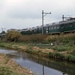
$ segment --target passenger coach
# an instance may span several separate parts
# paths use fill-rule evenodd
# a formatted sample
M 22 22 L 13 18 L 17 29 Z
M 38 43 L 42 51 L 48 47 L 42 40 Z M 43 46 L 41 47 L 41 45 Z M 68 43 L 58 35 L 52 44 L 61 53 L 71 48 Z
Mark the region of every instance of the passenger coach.
M 57 23 L 47 24 L 43 26 L 43 30 L 44 34 L 59 34 L 63 32 L 64 33 L 75 32 L 75 18 L 70 18 L 70 19 L 63 21 L 61 21 Z M 41 34 L 42 32 L 42 25 L 40 26 L 30 28 L 27 30 L 23 32 L 20 32 L 24 34 L 22 35 L 26 35 L 30 34 L 28 35 L 33 34 Z

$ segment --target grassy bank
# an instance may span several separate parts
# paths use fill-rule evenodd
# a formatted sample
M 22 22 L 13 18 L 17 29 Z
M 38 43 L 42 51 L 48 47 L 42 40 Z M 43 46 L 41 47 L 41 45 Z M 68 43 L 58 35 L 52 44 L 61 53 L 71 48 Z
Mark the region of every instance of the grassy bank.
M 9 58 L 7 58 L 7 56 L 3 54 L 0 54 L 0 75 L 34 75 L 32 72 L 27 69 L 22 67 L 14 61 Z
M 31 54 L 38 55 L 41 57 L 42 55 L 42 57 L 46 57 L 49 58 L 47 57 L 55 59 L 61 60 L 65 61 L 64 60 L 66 61 L 75 62 L 75 45 L 66 44 L 52 45 L 52 46 L 49 44 L 39 44 L 41 43 L 37 44 L 32 44 L 34 43 L 31 44 L 27 43 L 29 44 L 23 43 L 14 43 L 8 42 L 10 43 L 5 42 L 7 43 L 0 43 L 0 47 L 2 47 L 10 49 L 14 49 L 20 51 L 26 52 Z
M 10 40 L 0 40 L 2 41 L 6 41 L 6 42 L 2 42 L 0 43 L 0 47 L 4 47 L 10 49 L 15 49 L 16 50 L 25 52 L 30 53 L 35 55 L 39 55 L 41 58 L 41 56 L 46 57 L 57 59 L 61 60 L 65 60 L 73 62 L 75 62 L 75 33 L 64 34 L 62 33 L 59 35 L 44 35 L 40 34 L 26 35 L 22 35 L 22 36 L 17 42 L 13 42 L 12 44 L 12 42 L 8 42 Z

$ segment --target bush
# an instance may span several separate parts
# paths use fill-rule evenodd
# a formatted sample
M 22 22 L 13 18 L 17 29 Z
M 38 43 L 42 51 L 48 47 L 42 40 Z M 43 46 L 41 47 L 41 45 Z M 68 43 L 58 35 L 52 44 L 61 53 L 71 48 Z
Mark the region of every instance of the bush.
M 4 67 L 0 67 L 0 75 L 20 75 L 17 73 L 13 72 L 10 68 Z
M 49 55 L 49 57 L 53 57 L 52 58 L 56 55 L 54 53 L 50 52 Z
M 75 61 L 75 56 L 71 55 L 69 55 L 68 57 L 67 55 L 67 60 L 70 61 Z
M 54 53 L 50 52 L 49 55 L 49 57 L 56 59 L 60 59 L 61 61 L 61 59 L 65 59 L 65 56 L 62 54 L 58 53 Z
M 62 51 L 70 50 L 70 47 L 64 46 L 55 46 L 54 45 L 53 50 Z
M 21 36 L 21 34 L 17 31 L 9 31 L 5 36 L 7 41 L 12 41 L 10 42 L 14 41 L 17 42 L 15 41 L 19 41 L 19 39 Z
M 36 42 L 37 43 L 45 41 L 44 40 L 48 35 L 36 34 L 32 34 L 34 35 L 23 35 L 20 39 L 20 41 L 31 42 Z
M 75 49 L 71 54 L 75 56 Z
M 57 53 L 55 54 L 56 58 L 61 59 L 65 59 L 65 56 L 63 54 Z

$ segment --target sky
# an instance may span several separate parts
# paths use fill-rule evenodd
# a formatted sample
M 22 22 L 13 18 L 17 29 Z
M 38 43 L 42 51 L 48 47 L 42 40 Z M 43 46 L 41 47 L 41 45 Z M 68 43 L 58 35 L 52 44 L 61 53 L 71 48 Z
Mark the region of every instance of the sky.
M 44 24 L 50 23 L 57 22 L 62 20 L 62 15 L 64 15 L 66 17 L 75 17 L 75 0 L 0 0 L 0 31 L 4 30 L 13 29 L 22 29 L 34 27 L 42 25 L 42 10 L 45 10 L 43 11 L 48 13 L 51 12 L 51 14 L 46 14 L 48 15 L 44 16 Z

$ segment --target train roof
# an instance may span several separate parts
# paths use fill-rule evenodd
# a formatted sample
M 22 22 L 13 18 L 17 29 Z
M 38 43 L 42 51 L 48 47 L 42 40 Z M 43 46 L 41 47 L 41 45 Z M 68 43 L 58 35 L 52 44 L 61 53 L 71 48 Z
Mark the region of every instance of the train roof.
M 53 26 L 63 24 L 71 23 L 75 22 L 75 19 L 71 20 L 69 20 L 56 22 L 49 24 L 45 24 L 44 28 L 45 27 Z
M 66 24 L 75 22 L 75 17 L 74 19 L 70 19 L 62 21 L 50 23 L 44 25 L 43 27 L 55 26 L 58 25 L 58 26 L 62 24 Z M 42 28 L 42 25 L 34 27 L 33 27 L 26 29 L 28 30 L 32 30 L 40 28 Z

